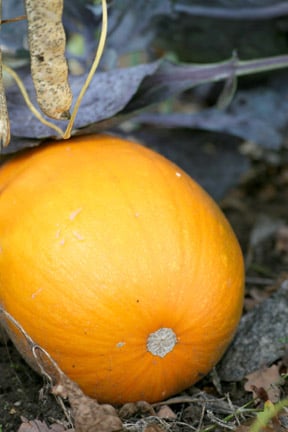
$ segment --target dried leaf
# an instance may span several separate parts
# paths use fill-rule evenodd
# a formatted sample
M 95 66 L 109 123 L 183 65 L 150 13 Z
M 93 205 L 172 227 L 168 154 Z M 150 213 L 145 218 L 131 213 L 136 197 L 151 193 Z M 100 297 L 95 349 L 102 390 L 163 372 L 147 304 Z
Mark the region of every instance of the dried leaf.
M 42 422 L 38 420 L 33 421 L 29 421 L 25 419 L 22 419 L 22 422 L 23 421 L 18 430 L 18 432 L 49 432 L 49 428 L 46 423 Z
M 38 104 L 43 112 L 48 116 L 59 120 L 68 119 L 70 115 L 69 112 L 72 101 L 72 93 L 68 81 L 68 67 L 64 53 L 66 42 L 64 29 L 62 24 L 63 0 L 31 0 L 25 0 L 28 27 L 28 34 L 31 63 L 31 71 L 37 97 Z
M 59 424 L 54 424 L 50 427 L 44 422 L 37 420 L 33 420 L 29 421 L 23 417 L 20 419 L 22 420 L 22 424 L 20 426 L 18 430 L 18 432 L 63 432 L 66 430 L 65 427 Z M 70 429 L 66 431 L 69 432 L 75 432 L 74 429 Z
M 120 409 L 119 412 L 119 416 L 122 418 L 127 419 L 132 417 L 136 415 L 147 416 L 155 416 L 155 412 L 153 408 L 148 402 L 143 401 L 139 401 L 137 402 L 133 402 L 124 404 Z
M 58 385 L 53 388 L 52 392 L 55 394 L 68 399 L 70 404 L 75 425 L 75 432 L 113 432 L 122 431 L 123 429 L 122 423 L 116 411 L 112 406 L 107 404 L 101 405 L 95 400 L 85 395 L 76 384 L 63 374 L 61 381 Z
M 177 416 L 171 408 L 167 405 L 163 405 L 158 412 L 157 415 L 160 418 L 172 419 L 176 419 L 177 417 Z
M 252 391 L 255 397 L 262 399 L 266 399 L 266 395 L 270 401 L 274 403 L 279 401 L 280 397 L 280 390 L 279 386 L 281 379 L 279 372 L 279 368 L 277 365 L 273 365 L 270 367 L 265 367 L 254 372 L 246 376 L 247 381 L 244 386 L 245 390 Z M 264 395 L 264 397 L 261 396 Z
M 3 82 L 2 67 L 2 52 L 0 47 L 0 148 L 5 147 L 9 144 L 10 140 L 10 125 L 7 108 L 7 104 L 6 99 L 4 86 Z M 0 0 L 0 21 L 2 18 L 2 0 Z M 0 30 L 1 28 L 1 23 L 0 25 Z

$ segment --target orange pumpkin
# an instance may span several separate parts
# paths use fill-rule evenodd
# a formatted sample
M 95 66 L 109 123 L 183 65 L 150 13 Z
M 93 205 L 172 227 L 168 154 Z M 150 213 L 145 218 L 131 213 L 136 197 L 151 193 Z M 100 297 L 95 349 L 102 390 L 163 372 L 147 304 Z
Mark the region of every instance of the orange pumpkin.
M 15 318 L 33 340 L 47 351 L 70 378 L 76 381 L 86 393 L 102 402 L 119 403 L 139 400 L 158 401 L 187 388 L 209 372 L 222 356 L 234 333 L 241 314 L 243 295 L 243 262 L 241 252 L 233 231 L 218 207 L 202 188 L 175 165 L 158 154 L 137 144 L 109 136 L 88 136 L 50 144 L 28 152 L 5 163 L 0 170 L 0 305 Z M 1 315 L 16 345 L 35 368 L 35 361 L 23 341 L 23 337 Z

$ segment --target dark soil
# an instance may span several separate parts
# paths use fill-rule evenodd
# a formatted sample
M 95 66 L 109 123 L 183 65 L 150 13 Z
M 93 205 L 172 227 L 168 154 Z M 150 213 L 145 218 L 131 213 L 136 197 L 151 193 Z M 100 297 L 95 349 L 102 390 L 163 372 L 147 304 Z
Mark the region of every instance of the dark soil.
M 54 398 L 46 392 L 43 386 L 43 379 L 36 374 L 24 361 L 20 356 L 10 341 L 1 343 L 0 344 L 0 422 L 3 432 L 16 432 L 21 422 L 21 415 L 28 419 L 55 419 L 63 419 L 63 413 L 55 402 Z

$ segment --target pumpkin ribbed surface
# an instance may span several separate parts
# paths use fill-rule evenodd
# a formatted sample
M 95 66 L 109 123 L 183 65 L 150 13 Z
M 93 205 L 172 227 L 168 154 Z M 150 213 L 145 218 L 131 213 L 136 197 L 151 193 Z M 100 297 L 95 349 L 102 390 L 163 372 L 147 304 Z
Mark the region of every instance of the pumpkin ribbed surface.
M 0 305 L 15 318 L 34 341 L 45 349 L 69 377 L 76 381 L 86 393 L 102 402 L 119 403 L 138 400 L 157 401 L 183 390 L 207 374 L 220 358 L 232 338 L 241 314 L 243 293 L 243 262 L 241 252 L 233 231 L 218 207 L 200 186 L 175 165 L 156 153 L 139 145 L 109 136 L 87 136 L 44 146 L 28 152 L 5 163 L 0 170 Z M 31 365 L 36 362 L 18 332 L 9 325 L 13 340 Z

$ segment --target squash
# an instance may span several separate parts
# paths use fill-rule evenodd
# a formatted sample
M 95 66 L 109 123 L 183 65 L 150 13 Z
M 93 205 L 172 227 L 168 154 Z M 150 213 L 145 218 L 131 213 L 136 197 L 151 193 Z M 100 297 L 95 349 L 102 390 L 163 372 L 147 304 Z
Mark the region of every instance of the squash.
M 219 208 L 203 189 L 178 167 L 157 153 L 138 144 L 110 136 L 87 136 L 42 146 L 15 157 L 4 164 L 0 170 L 0 306 L 11 315 L 34 341 L 49 353 L 63 371 L 82 388 L 85 393 L 103 402 L 118 404 L 136 400 L 159 401 L 187 388 L 207 374 L 220 359 L 232 338 L 242 312 L 244 269 L 241 251 L 232 229 Z M 1 321 L 7 328 L 13 341 L 29 363 L 37 370 L 37 364 L 22 334 L 0 313 Z

